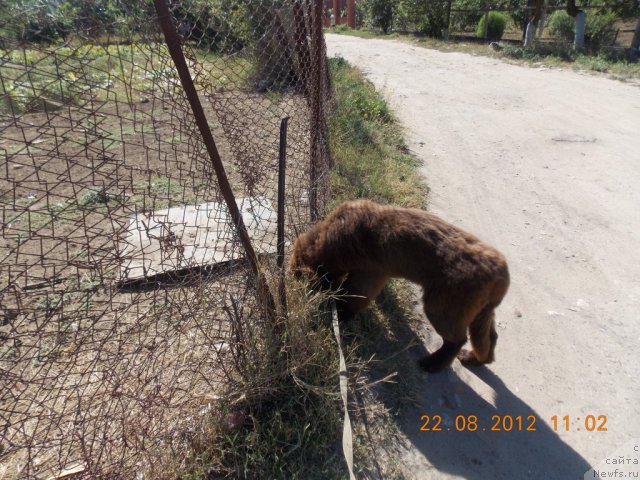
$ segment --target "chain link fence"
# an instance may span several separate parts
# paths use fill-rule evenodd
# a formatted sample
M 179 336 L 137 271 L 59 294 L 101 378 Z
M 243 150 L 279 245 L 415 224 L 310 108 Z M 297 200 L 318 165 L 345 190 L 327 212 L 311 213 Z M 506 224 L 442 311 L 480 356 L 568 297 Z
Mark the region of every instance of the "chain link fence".
M 161 458 L 179 458 L 191 434 L 201 428 L 213 403 L 237 396 L 248 367 L 243 351 L 259 341 L 265 314 L 258 301 L 256 277 L 220 187 L 212 160 L 161 32 L 154 3 L 127 1 L 19 1 L 0 6 L 0 257 L 0 478 L 152 478 L 172 475 Z M 279 131 L 282 118 L 289 118 L 284 228 L 288 243 L 322 213 L 327 194 L 330 163 L 325 112 L 329 90 L 320 2 L 293 0 L 192 0 L 168 3 L 171 23 L 178 33 L 187 64 L 252 245 L 269 284 L 279 275 L 275 259 L 276 246 Z

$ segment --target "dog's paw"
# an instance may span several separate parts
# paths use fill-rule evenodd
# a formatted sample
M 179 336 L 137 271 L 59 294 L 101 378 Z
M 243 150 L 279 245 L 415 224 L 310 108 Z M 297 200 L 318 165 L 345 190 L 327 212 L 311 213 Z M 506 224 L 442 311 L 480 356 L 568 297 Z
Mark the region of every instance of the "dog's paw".
M 440 357 L 434 354 L 423 357 L 418 363 L 419 367 L 423 370 L 429 373 L 436 373 L 446 368 L 449 364 Z
M 346 308 L 340 305 L 337 309 L 337 313 L 340 323 L 345 324 L 349 323 L 353 321 L 355 317 L 355 314 Z
M 463 365 L 468 366 L 477 366 L 482 364 L 477 358 L 472 350 L 463 349 L 458 353 L 457 357 Z

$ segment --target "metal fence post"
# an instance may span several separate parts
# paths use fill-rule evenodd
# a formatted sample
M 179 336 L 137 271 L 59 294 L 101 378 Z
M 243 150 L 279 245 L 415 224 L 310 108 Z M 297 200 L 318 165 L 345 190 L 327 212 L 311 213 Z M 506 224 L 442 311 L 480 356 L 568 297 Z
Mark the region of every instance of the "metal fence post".
M 279 298 L 282 316 L 286 318 L 287 310 L 285 284 L 284 259 L 284 252 L 285 242 L 284 238 L 285 232 L 285 188 L 287 132 L 289 116 L 281 120 L 280 133 L 279 155 L 278 172 L 278 183 L 277 230 L 277 264 L 279 271 Z

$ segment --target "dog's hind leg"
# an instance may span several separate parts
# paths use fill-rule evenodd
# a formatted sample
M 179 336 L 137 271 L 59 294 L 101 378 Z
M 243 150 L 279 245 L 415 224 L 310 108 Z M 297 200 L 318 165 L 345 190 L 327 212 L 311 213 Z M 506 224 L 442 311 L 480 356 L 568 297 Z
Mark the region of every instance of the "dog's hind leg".
M 453 361 L 461 350 L 462 346 L 466 343 L 466 338 L 464 341 L 452 342 L 445 339 L 442 346 L 435 352 L 422 358 L 419 362 L 419 366 L 424 370 L 431 373 L 437 372 L 449 366 Z
M 444 305 L 439 305 L 435 302 L 427 303 L 425 297 L 425 312 L 429 320 L 438 334 L 443 338 L 443 345 L 435 352 L 422 358 L 419 362 L 420 367 L 428 372 L 433 373 L 441 370 L 449 366 L 453 361 L 467 340 L 466 333 L 466 327 L 468 323 L 465 318 L 466 312 L 456 309 L 448 308 Z
M 461 362 L 466 365 L 479 365 L 493 362 L 495 358 L 494 352 L 498 336 L 495 326 L 494 306 L 487 306 L 475 317 L 469 328 L 471 343 L 473 348 L 471 351 L 465 350 L 461 351 L 458 357 Z

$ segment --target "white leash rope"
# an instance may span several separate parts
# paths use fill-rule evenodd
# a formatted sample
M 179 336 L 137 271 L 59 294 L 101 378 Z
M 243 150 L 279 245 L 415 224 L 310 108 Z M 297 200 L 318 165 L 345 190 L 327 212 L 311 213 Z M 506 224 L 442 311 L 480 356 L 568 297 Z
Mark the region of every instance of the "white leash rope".
M 342 440 L 344 456 L 348 467 L 350 480 L 355 480 L 353 464 L 353 443 L 351 423 L 348 411 L 348 375 L 345 360 L 341 346 L 341 337 L 339 327 L 338 316 L 335 301 L 331 301 L 332 322 L 339 352 L 339 364 L 340 386 L 340 391 L 344 407 L 343 437 Z

